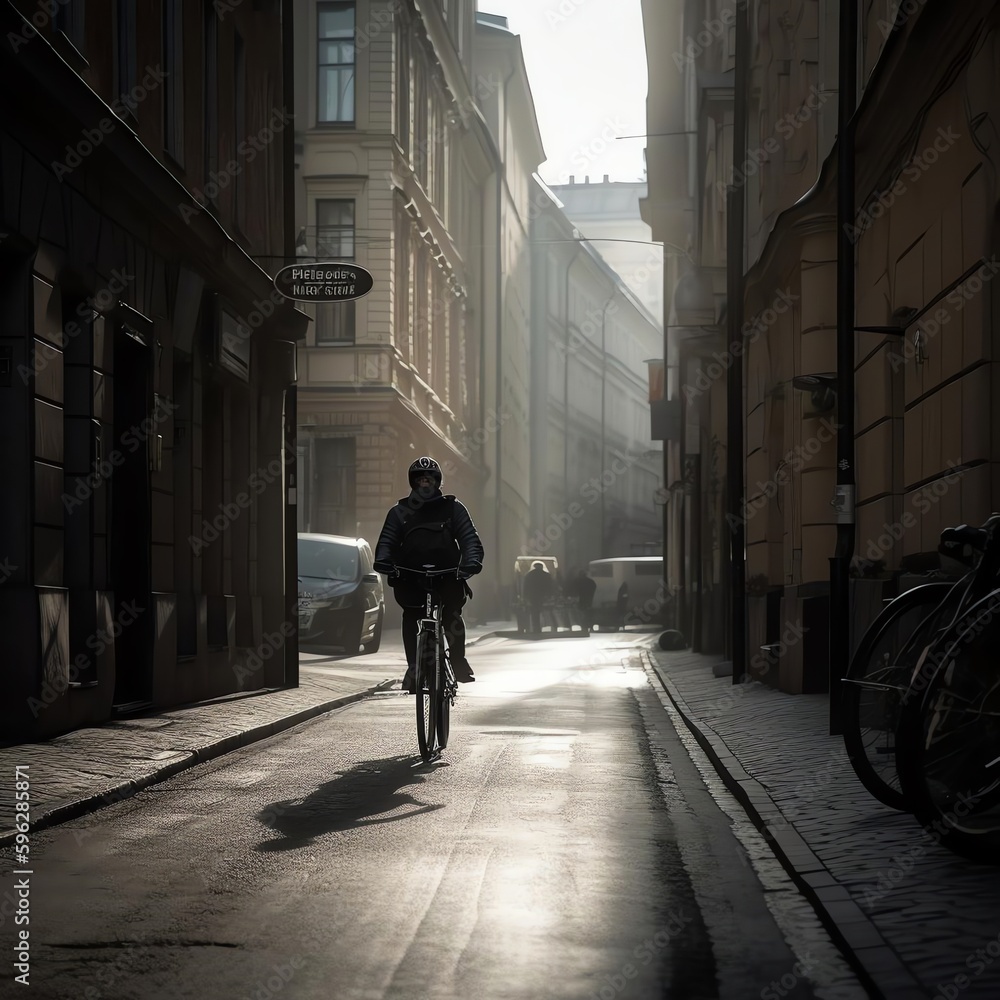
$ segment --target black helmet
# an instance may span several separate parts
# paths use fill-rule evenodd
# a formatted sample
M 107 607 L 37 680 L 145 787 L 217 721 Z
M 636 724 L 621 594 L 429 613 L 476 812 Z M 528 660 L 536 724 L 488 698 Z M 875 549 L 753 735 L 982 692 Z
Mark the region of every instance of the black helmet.
M 440 489 L 443 477 L 439 464 L 432 458 L 424 456 L 417 459 L 410 465 L 408 472 L 408 479 L 411 489 L 415 489 L 415 481 L 419 475 L 427 475 L 435 481 L 436 488 Z

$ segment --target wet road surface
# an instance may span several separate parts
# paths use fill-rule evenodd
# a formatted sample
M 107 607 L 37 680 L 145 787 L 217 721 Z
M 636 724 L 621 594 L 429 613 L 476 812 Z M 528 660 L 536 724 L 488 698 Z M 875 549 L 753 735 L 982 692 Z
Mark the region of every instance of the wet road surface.
M 412 698 L 390 692 L 319 717 L 284 734 L 178 775 L 124 802 L 33 837 L 32 992 L 34 998 L 331 998 L 349 1000 L 700 998 L 865 997 L 807 907 L 705 766 L 690 738 L 678 734 L 637 653 L 648 635 L 596 635 L 590 638 L 529 642 L 487 639 L 470 655 L 479 680 L 462 688 L 452 715 L 451 743 L 440 762 L 424 765 L 417 756 Z M 389 642 L 378 655 L 356 658 L 365 669 L 400 658 Z M 304 669 L 323 670 L 324 660 L 304 658 Z

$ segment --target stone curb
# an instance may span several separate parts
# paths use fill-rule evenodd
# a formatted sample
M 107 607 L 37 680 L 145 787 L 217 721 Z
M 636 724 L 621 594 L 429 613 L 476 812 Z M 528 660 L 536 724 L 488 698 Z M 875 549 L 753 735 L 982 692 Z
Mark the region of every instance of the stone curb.
M 807 898 L 836 944 L 873 997 L 895 1000 L 926 1000 L 927 994 L 882 936 L 875 925 L 813 852 L 763 786 L 744 771 L 738 759 L 719 735 L 696 717 L 676 687 L 649 650 L 643 650 L 642 655 L 647 666 L 655 675 L 691 733 L 706 754 L 729 791 L 734 795 L 803 895 Z M 779 829 L 772 831 L 769 825 L 777 823 Z
M 185 758 L 173 761 L 139 777 L 125 781 L 103 791 L 54 807 L 32 819 L 29 832 L 35 833 L 128 798 L 147 787 L 167 779 L 180 772 L 285 731 L 309 719 L 391 688 L 396 680 L 385 680 L 356 694 L 344 696 L 303 709 L 294 713 L 220 739 L 187 752 Z M 0 834 L 0 849 L 13 845 L 16 837 L 16 830 Z

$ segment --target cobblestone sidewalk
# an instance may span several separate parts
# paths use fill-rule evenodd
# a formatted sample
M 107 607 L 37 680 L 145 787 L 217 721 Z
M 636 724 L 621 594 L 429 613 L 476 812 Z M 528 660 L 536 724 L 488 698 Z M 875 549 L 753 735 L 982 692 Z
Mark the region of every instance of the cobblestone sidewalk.
M 731 677 L 715 678 L 710 667 L 720 658 L 684 652 L 666 652 L 650 648 L 652 667 L 731 791 L 738 797 L 845 951 L 852 953 L 856 968 L 889 1000 L 975 1000 L 1000 997 L 1000 868 L 974 864 L 938 846 L 910 815 L 894 811 L 875 800 L 857 780 L 844 751 L 842 736 L 828 736 L 829 701 L 827 695 L 788 695 L 758 683 L 734 686 Z

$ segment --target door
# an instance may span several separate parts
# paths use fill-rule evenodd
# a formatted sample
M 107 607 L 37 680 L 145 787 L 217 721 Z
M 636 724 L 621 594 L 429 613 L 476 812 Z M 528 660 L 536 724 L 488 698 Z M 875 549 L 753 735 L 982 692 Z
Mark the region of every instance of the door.
M 133 710 L 152 701 L 153 633 L 154 612 L 151 595 L 151 510 L 149 456 L 149 439 L 158 432 L 150 419 L 152 412 L 151 349 L 143 335 L 117 322 L 114 337 L 113 386 L 113 427 L 112 452 L 104 458 L 111 463 L 110 495 L 111 511 L 111 583 L 115 598 L 112 611 L 116 669 L 113 707 L 119 712 Z

